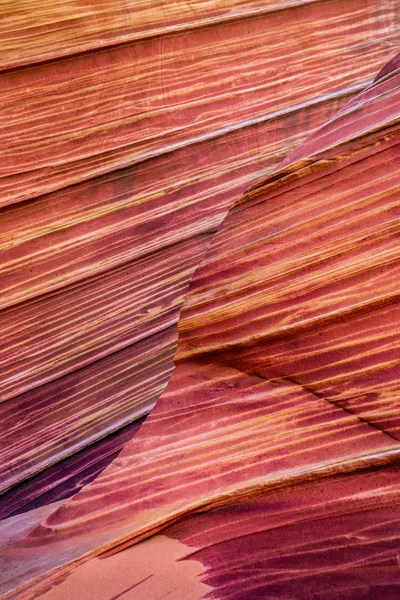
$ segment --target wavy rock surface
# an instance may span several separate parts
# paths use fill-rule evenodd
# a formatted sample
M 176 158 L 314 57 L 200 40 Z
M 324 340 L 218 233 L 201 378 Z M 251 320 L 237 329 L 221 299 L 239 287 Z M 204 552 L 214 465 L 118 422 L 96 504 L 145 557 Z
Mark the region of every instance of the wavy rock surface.
M 95 443 L 88 446 L 39 473 L 35 476 L 31 477 L 12 487 L 8 493 L 4 494 L 0 506 L 0 520 L 67 498 L 75 493 L 94 479 L 116 458 L 125 444 L 131 440 L 143 423 L 145 417 L 129 424 Z
M 266 598 L 396 598 L 400 591 L 399 485 L 400 443 L 398 426 L 400 371 L 398 348 L 399 324 L 399 180 L 397 162 L 400 156 L 400 70 L 395 59 L 377 80 L 292 153 L 277 172 L 258 181 L 228 214 L 193 281 L 181 315 L 176 370 L 153 412 L 121 454 L 98 478 L 53 512 L 38 526 L 2 550 L 7 598 L 31 598 L 52 588 L 71 592 L 68 582 L 59 583 L 73 568 L 100 554 L 108 560 L 121 551 L 121 565 L 128 560 L 125 549 L 161 531 L 183 544 L 181 557 L 202 563 L 193 578 L 211 587 L 213 597 L 224 599 Z M 118 574 L 117 560 L 111 570 Z
M 68 597 L 110 599 L 121 594 L 126 600 L 157 599 L 169 594 L 176 599 L 217 598 L 236 600 L 275 598 L 281 600 L 304 599 L 345 600 L 398 598 L 399 592 L 398 539 L 395 534 L 399 527 L 399 468 L 388 468 L 383 470 L 313 482 L 290 490 L 286 489 L 196 516 L 181 524 L 171 527 L 143 542 L 106 558 L 96 558 L 77 568 L 63 581 L 40 596 L 44 600 L 62 600 Z
M 188 284 L 213 234 L 229 208 L 256 176 L 271 171 L 285 154 L 364 86 L 398 44 L 398 1 L 293 1 L 135 2 L 135 9 L 120 1 L 52 2 L 23 2 L 17 8 L 14 2 L 3 3 L 0 52 L 1 115 L 0 148 L 0 227 L 1 325 L 0 376 L 1 417 L 8 430 L 0 449 L 0 490 L 5 490 L 148 413 L 167 382 L 172 369 L 173 332 Z

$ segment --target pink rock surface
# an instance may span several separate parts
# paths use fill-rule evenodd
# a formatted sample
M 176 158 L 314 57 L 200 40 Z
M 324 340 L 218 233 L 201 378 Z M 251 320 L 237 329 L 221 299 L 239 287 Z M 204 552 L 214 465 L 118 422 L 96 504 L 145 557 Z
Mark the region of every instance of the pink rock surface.
M 2 4 L 0 59 L 0 120 L 0 242 L 1 312 L 0 385 L 1 415 L 8 429 L 1 452 L 1 491 L 90 445 L 151 410 L 173 369 L 157 336 L 172 335 L 189 281 L 227 210 L 255 178 L 270 173 L 284 156 L 368 83 L 398 45 L 397 1 L 288 0 L 271 2 L 227 0 L 122 3 L 93 0 L 72 3 L 24 0 Z M 143 379 L 140 366 L 143 345 L 154 350 Z
M 267 597 L 288 599 L 396 598 L 400 590 L 399 477 L 400 445 L 398 425 L 400 369 L 398 351 L 399 310 L 398 189 L 399 116 L 397 106 L 400 72 L 395 61 L 377 80 L 297 149 L 276 172 L 259 180 L 235 206 L 217 232 L 192 282 L 180 318 L 176 368 L 165 392 L 135 437 L 103 473 L 33 528 L 2 548 L 5 598 L 33 598 L 40 594 L 79 593 L 81 583 L 57 590 L 57 585 L 74 569 L 100 555 L 113 563 L 111 578 L 129 561 L 124 550 L 162 531 L 188 548 L 180 556 L 203 564 L 192 577 L 213 588 L 206 595 L 229 600 Z M 160 587 L 152 592 L 155 598 L 166 592 Z M 112 557 L 121 552 L 120 562 Z

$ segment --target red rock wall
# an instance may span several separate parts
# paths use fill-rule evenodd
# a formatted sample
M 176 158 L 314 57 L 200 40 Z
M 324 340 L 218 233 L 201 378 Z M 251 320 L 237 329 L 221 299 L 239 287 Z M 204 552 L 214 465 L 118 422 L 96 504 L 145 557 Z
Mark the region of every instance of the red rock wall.
M 190 278 L 227 210 L 255 177 L 270 171 L 285 154 L 364 86 L 393 52 L 397 41 L 397 1 L 241 2 L 140 2 L 134 8 L 118 2 L 52 3 L 40 1 L 31 10 L 31 3 L 4 4 L 1 41 L 0 160 L 0 270 L 2 286 L 0 321 L 3 342 L 0 354 L 1 417 L 7 428 L 0 450 L 2 491 L 149 412 L 172 372 L 173 332 Z
M 180 317 L 177 367 L 162 397 L 135 437 L 97 479 L 53 511 L 37 526 L 36 513 L 10 538 L 6 521 L 2 553 L 5 598 L 34 598 L 55 586 L 47 598 L 81 594 L 86 576 L 77 576 L 69 587 L 56 587 L 68 573 L 99 555 L 106 561 L 122 551 L 121 561 L 112 561 L 110 579 L 118 580 L 118 569 L 126 567 L 124 550 L 160 532 L 179 541 L 179 557 L 201 562 L 193 581 L 209 586 L 198 597 L 210 593 L 217 598 L 230 600 L 273 596 L 285 599 L 396 598 L 400 588 L 399 484 L 400 445 L 398 425 L 400 369 L 399 344 L 399 236 L 398 185 L 400 71 L 395 60 L 382 76 L 295 150 L 276 172 L 259 180 L 232 209 L 215 236 L 193 280 Z M 154 598 L 167 591 L 161 583 L 151 590 Z M 100 570 L 98 562 L 89 562 L 83 573 Z M 144 579 L 132 584 L 132 590 L 153 576 L 151 568 Z M 169 542 L 160 540 L 162 555 L 168 553 Z M 140 544 L 132 566 L 140 559 Z

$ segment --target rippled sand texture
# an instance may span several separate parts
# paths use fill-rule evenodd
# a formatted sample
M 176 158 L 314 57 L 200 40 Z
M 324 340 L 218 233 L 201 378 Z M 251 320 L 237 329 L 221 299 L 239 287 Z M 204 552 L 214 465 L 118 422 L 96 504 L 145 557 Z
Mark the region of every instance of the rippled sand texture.
M 74 568 L 98 569 L 97 561 L 90 567 L 78 567 L 97 556 L 113 561 L 110 576 L 116 578 L 128 560 L 127 549 L 159 533 L 179 541 L 180 559 L 194 561 L 193 581 L 213 588 L 206 597 L 234 600 L 251 598 L 308 599 L 397 598 L 400 593 L 399 475 L 400 453 L 399 410 L 400 369 L 399 340 L 400 332 L 398 162 L 400 155 L 400 62 L 398 57 L 383 69 L 375 81 L 293 152 L 276 172 L 260 179 L 234 206 L 213 239 L 203 262 L 194 277 L 181 314 L 175 372 L 158 403 L 133 440 L 98 478 L 1 550 L 4 591 L 11 590 L 6 598 L 31 598 L 61 584 L 80 593 L 82 576 L 67 579 Z M 159 599 L 167 592 L 160 587 L 152 596 Z

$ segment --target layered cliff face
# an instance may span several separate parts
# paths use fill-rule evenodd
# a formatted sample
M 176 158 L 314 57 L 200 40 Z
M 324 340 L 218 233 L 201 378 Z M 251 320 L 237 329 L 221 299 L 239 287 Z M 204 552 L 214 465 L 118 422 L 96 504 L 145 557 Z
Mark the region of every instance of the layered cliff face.
M 400 522 L 399 343 L 400 330 L 399 247 L 400 71 L 397 57 L 381 72 L 376 80 L 296 149 L 274 173 L 260 178 L 229 212 L 194 277 L 181 314 L 175 372 L 152 413 L 116 460 L 94 481 L 62 505 L 27 514 L 22 522 L 4 521 L 2 557 L 7 598 L 32 598 L 40 595 L 49 600 L 98 594 L 99 599 L 160 597 L 242 599 L 254 598 L 305 599 L 399 598 L 400 591 Z
M 39 1 L 2 4 L 0 59 L 1 110 L 0 153 L 0 267 L 2 286 L 0 319 L 3 343 L 0 352 L 1 421 L 4 425 L 0 454 L 0 490 L 4 491 L 148 414 L 170 378 L 176 342 L 176 324 L 188 283 L 227 210 L 255 178 L 270 172 L 285 154 L 368 83 L 398 45 L 398 1 L 334 0 L 171 2 L 100 2 L 96 0 L 68 3 Z M 67 470 L 83 474 L 97 462 L 91 449 L 86 463 L 83 456 L 17 491 L 3 506 L 3 517 L 65 480 Z M 103 465 L 104 447 L 98 447 L 99 468 Z

